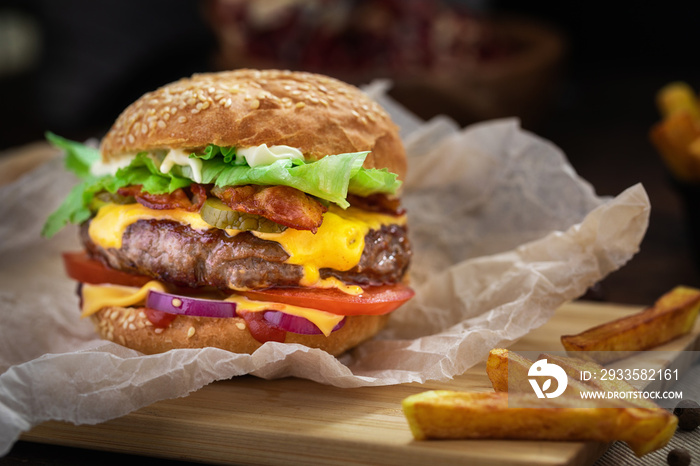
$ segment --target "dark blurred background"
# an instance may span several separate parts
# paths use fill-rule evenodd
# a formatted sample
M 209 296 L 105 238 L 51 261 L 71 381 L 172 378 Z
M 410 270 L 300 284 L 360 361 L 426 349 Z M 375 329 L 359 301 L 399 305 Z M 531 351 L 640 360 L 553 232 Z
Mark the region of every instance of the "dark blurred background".
M 700 70 L 696 57 L 698 5 L 672 0 L 611 8 L 601 2 L 523 2 L 512 0 L 382 0 L 370 1 L 278 0 L 272 1 L 236 0 L 99 0 L 0 0 L 0 152 L 42 139 L 46 129 L 76 140 L 102 136 L 122 109 L 145 92 L 191 73 L 247 66 L 304 69 L 326 73 L 359 84 L 384 76 L 394 81 L 393 95 L 422 118 L 446 113 L 464 125 L 496 117 L 519 116 L 524 127 L 562 147 L 576 170 L 602 195 L 615 195 L 634 184 L 642 181 L 652 200 L 651 224 L 640 253 L 629 264 L 591 291 L 587 297 L 626 303 L 648 304 L 676 284 L 700 285 L 700 277 L 685 224 L 683 204 L 647 134 L 660 118 L 654 102 L 656 92 L 665 84 L 679 79 L 700 87 Z
M 602 195 L 616 195 L 633 184 L 643 182 L 652 202 L 651 222 L 640 252 L 630 263 L 593 288 L 585 298 L 646 306 L 677 284 L 700 286 L 699 261 L 693 257 L 694 237 L 688 234 L 686 209 L 647 134 L 660 117 L 654 101 L 656 92 L 665 84 L 679 79 L 700 88 L 697 21 L 700 4 L 677 0 L 661 2 L 526 2 L 514 0 L 379 0 L 375 1 L 281 0 L 0 0 L 0 155 L 0 160 L 18 153 L 17 148 L 42 139 L 46 129 L 76 140 L 102 136 L 122 109 L 145 92 L 191 73 L 244 66 L 296 68 L 327 73 L 360 85 L 380 76 L 394 80 L 393 95 L 424 119 L 444 112 L 464 125 L 490 118 L 520 116 L 524 127 L 562 147 L 577 172 Z M 73 464 L 83 462 L 117 464 L 129 459 L 78 450 L 19 442 L 1 464 Z M 165 460 L 151 459 L 154 464 L 173 464 Z

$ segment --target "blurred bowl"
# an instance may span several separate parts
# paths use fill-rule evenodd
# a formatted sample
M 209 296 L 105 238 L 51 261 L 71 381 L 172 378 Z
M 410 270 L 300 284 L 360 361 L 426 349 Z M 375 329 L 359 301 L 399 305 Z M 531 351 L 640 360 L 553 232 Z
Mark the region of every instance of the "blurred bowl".
M 219 44 L 218 69 L 255 68 L 280 68 L 323 73 L 357 85 L 365 84 L 375 79 L 387 78 L 393 82 L 391 95 L 419 116 L 426 119 L 438 114 L 448 114 L 462 124 L 502 117 L 520 117 L 526 127 L 539 121 L 557 93 L 566 46 L 562 34 L 555 29 L 531 19 L 485 15 L 458 6 L 456 2 L 437 1 L 347 0 L 341 1 L 279 0 L 268 2 L 249 0 L 211 0 L 208 4 L 208 18 Z

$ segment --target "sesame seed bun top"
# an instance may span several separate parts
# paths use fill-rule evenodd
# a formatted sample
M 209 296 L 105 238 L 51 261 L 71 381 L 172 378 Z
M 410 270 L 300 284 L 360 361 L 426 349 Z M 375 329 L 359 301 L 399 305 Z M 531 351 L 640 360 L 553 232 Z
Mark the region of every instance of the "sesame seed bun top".
M 107 162 L 121 155 L 166 148 L 197 150 L 209 145 L 250 147 L 262 144 L 291 146 L 300 149 L 307 160 L 316 160 L 327 155 L 370 150 L 364 166 L 368 168 L 386 168 L 404 178 L 406 169 L 405 153 L 396 126 L 381 107 L 356 87 L 326 76 L 311 73 L 270 70 L 241 70 L 195 75 L 164 86 L 143 96 L 124 110 L 101 142 L 102 159 Z

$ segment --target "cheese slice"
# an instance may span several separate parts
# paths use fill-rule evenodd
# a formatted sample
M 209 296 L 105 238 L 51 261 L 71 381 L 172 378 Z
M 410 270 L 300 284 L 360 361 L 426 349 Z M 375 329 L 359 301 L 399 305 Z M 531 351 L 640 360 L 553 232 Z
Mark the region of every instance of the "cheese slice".
M 233 295 L 225 300 L 236 303 L 237 311 L 256 312 L 260 312 L 268 310 L 272 310 L 299 317 L 305 318 L 318 327 L 325 336 L 329 336 L 334 328 L 342 321 L 345 316 L 334 314 L 328 312 L 310 308 L 280 303 L 251 300 L 241 295 Z
M 289 227 L 280 233 L 264 233 L 255 231 L 251 233 L 259 238 L 279 243 L 290 256 L 285 262 L 302 266 L 304 274 L 300 284 L 304 286 L 325 288 L 334 287 L 351 294 L 362 293 L 360 288 L 344 286 L 339 280 L 320 279 L 320 269 L 329 268 L 341 271 L 350 270 L 358 264 L 365 246 L 364 239 L 370 229 L 379 229 L 382 225 L 405 224 L 406 220 L 405 216 L 393 216 L 370 212 L 351 207 L 345 210 L 332 205 L 324 215 L 323 222 L 315 234 L 307 230 L 296 230 Z M 164 219 L 176 221 L 201 231 L 208 230 L 213 228 L 202 219 L 199 213 L 185 211 L 180 209 L 166 210 L 153 210 L 136 203 L 126 205 L 108 204 L 102 207 L 90 224 L 89 233 L 92 241 L 106 249 L 121 247 L 123 233 L 129 225 L 143 219 Z M 238 229 L 225 231 L 232 236 L 239 233 Z
M 127 307 L 144 304 L 149 291 L 154 290 L 163 292 L 167 292 L 165 287 L 161 282 L 153 280 L 147 283 L 140 288 L 127 286 L 106 284 L 105 285 L 83 284 L 82 289 L 82 310 L 81 317 L 87 317 L 97 312 L 102 308 L 115 306 L 122 307 Z
M 149 282 L 140 288 L 127 286 L 113 285 L 100 285 L 84 284 L 82 292 L 83 296 L 82 317 L 87 317 L 98 312 L 101 308 L 114 306 L 125 307 L 144 305 L 149 291 L 153 290 L 167 292 L 163 283 L 154 280 Z M 319 328 L 324 335 L 329 336 L 335 327 L 343 320 L 344 316 L 310 308 L 280 303 L 251 300 L 241 295 L 233 295 L 225 300 L 236 303 L 237 311 L 254 312 L 260 312 L 268 310 L 272 310 L 307 319 Z
M 108 203 L 100 208 L 95 217 L 90 224 L 88 232 L 92 241 L 106 249 L 121 247 L 123 234 L 128 226 L 140 220 L 171 220 L 188 225 L 197 230 L 207 230 L 213 227 L 205 222 L 197 212 L 191 212 L 181 209 L 154 210 L 137 203 L 123 205 Z

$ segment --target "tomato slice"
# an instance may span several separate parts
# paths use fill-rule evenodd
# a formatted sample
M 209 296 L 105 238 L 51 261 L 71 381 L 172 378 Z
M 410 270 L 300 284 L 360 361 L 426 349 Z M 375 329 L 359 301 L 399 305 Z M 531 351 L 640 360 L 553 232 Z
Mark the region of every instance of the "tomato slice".
M 84 252 L 66 252 L 62 254 L 64 265 L 66 272 L 69 277 L 82 283 L 97 284 L 103 284 L 107 283 L 128 286 L 142 286 L 152 279 L 146 276 L 132 274 L 114 269 L 107 266 L 96 260 L 92 259 Z
M 415 293 L 410 287 L 402 284 L 369 287 L 363 288 L 363 293 L 359 295 L 346 294 L 336 289 L 298 288 L 273 288 L 265 290 L 258 290 L 241 292 L 244 296 L 255 300 L 276 302 L 321 310 L 340 315 L 379 315 L 391 312 L 413 297 Z

